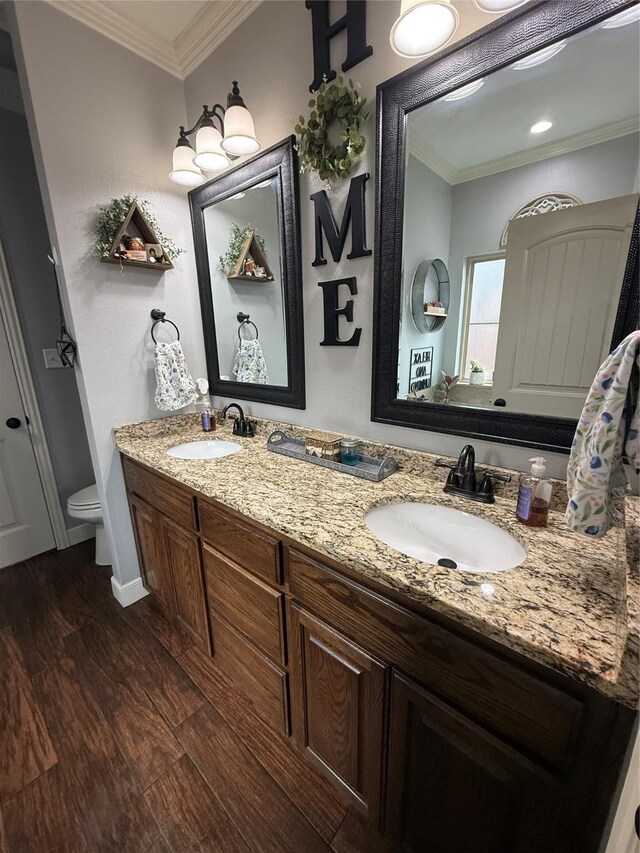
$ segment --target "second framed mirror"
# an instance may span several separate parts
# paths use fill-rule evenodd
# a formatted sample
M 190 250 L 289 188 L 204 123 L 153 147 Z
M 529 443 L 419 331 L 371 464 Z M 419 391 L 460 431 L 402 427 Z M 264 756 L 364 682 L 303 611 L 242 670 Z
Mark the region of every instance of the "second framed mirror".
M 213 394 L 297 408 L 305 408 L 304 336 L 302 308 L 297 163 L 294 147 L 294 137 L 290 137 L 190 193 L 190 199 L 210 389 Z

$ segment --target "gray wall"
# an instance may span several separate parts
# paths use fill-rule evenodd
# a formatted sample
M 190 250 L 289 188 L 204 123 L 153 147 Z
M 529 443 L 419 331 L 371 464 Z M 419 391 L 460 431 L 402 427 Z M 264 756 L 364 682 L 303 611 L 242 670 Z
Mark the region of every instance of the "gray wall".
M 35 1 L 13 5 L 18 36 L 14 41 L 33 139 L 50 231 L 61 258 L 68 315 L 78 342 L 80 355 L 77 373 L 81 400 L 112 555 L 114 578 L 122 584 L 140 577 L 120 464 L 111 433 L 113 425 L 157 417 L 161 414 L 155 406 L 150 310 L 158 306 L 179 326 L 186 358 L 194 376 L 206 375 L 201 322 L 187 194 L 168 179 L 179 124 L 186 124 L 183 83 L 174 77 L 47 4 Z M 128 268 L 123 276 L 117 266 L 101 263 L 91 254 L 92 226 L 99 205 L 128 193 L 148 199 L 162 229 L 189 252 L 176 261 L 174 270 L 166 272 Z
M 43 420 L 61 502 L 66 513 L 66 501 L 69 495 L 95 481 L 75 377 L 73 369 L 45 369 L 41 349 L 54 348 L 59 328 L 58 308 L 52 267 L 46 257 L 51 250 L 26 119 L 19 113 L 0 108 L 0 231 L 32 375 Z M 67 518 L 67 526 L 75 526 L 79 521 Z
M 413 277 L 417 267 L 423 260 L 439 258 L 448 266 L 452 207 L 452 187 L 410 154 L 407 164 L 407 178 L 404 210 L 403 259 L 403 299 L 398 376 L 399 380 L 399 396 L 404 397 L 408 390 L 409 364 L 411 349 L 421 347 L 433 347 L 432 387 L 439 382 L 442 365 L 443 339 L 449 320 L 437 332 L 419 333 L 412 322 L 411 295 Z M 445 372 L 452 372 L 453 365 L 444 364 Z

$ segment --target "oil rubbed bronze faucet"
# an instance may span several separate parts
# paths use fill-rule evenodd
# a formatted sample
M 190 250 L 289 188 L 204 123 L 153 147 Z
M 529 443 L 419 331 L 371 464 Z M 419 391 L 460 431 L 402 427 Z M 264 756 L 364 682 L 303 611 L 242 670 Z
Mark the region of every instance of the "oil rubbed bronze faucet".
M 255 428 L 253 422 L 245 418 L 243 410 L 239 404 L 231 403 L 226 406 L 222 413 L 222 418 L 226 420 L 228 409 L 235 408 L 238 412 L 238 417 L 234 420 L 233 429 L 233 434 L 237 436 L 246 437 L 254 437 L 255 433 Z
M 486 503 L 495 503 L 493 480 L 508 483 L 512 479 L 508 476 L 491 471 L 485 472 L 479 484 L 475 469 L 475 450 L 470 444 L 463 447 L 456 464 L 452 465 L 445 460 L 439 459 L 435 462 L 435 467 L 445 467 L 450 469 L 444 489 L 445 493 L 455 494 L 476 501 Z

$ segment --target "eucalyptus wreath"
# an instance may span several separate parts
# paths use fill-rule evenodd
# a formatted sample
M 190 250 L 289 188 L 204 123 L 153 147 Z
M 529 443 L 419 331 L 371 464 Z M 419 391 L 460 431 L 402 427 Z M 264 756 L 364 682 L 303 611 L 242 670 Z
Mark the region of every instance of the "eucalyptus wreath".
M 100 257 L 108 257 L 118 231 L 124 222 L 132 204 L 136 202 L 154 233 L 166 256 L 172 261 L 187 250 L 177 247 L 171 239 L 164 235 L 149 208 L 149 202 L 130 195 L 126 195 L 99 207 L 99 213 L 95 225 L 94 253 Z
M 359 93 L 360 86 L 349 79 L 347 86 L 340 75 L 336 80 L 327 84 L 326 77 L 320 86 L 315 99 L 311 99 L 308 105 L 311 111 L 308 119 L 301 115 L 295 129 L 300 138 L 297 148 L 300 158 L 302 171 L 315 170 L 323 181 L 331 181 L 337 178 L 346 178 L 355 164 L 364 153 L 366 141 L 361 132 L 362 125 L 368 116 L 364 111 L 366 100 Z M 340 141 L 336 146 L 329 143 L 328 134 L 329 128 L 335 120 L 341 126 Z
M 232 223 L 230 230 L 230 242 L 225 254 L 221 255 L 219 259 L 220 264 L 223 270 L 227 271 L 233 267 L 239 256 L 246 236 L 250 231 L 254 231 L 254 237 L 263 253 L 266 257 L 266 244 L 264 238 L 256 232 L 251 224 L 242 229 L 237 223 Z

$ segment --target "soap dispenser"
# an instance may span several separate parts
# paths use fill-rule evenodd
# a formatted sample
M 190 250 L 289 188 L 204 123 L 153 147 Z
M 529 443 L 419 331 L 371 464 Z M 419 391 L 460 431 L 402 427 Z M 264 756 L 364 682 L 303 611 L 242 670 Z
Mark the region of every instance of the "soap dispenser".
M 549 509 L 552 493 L 552 483 L 544 476 L 546 471 L 546 459 L 542 457 L 534 457 L 529 460 L 532 464 L 530 474 L 523 474 L 520 479 L 516 512 L 517 519 L 527 525 L 535 527 L 547 527 Z
M 202 431 L 209 432 L 216 430 L 216 425 L 215 416 L 210 405 L 208 380 L 205 378 L 200 378 L 196 380 L 201 399 L 198 403 L 198 407 L 200 411 L 201 415 Z

